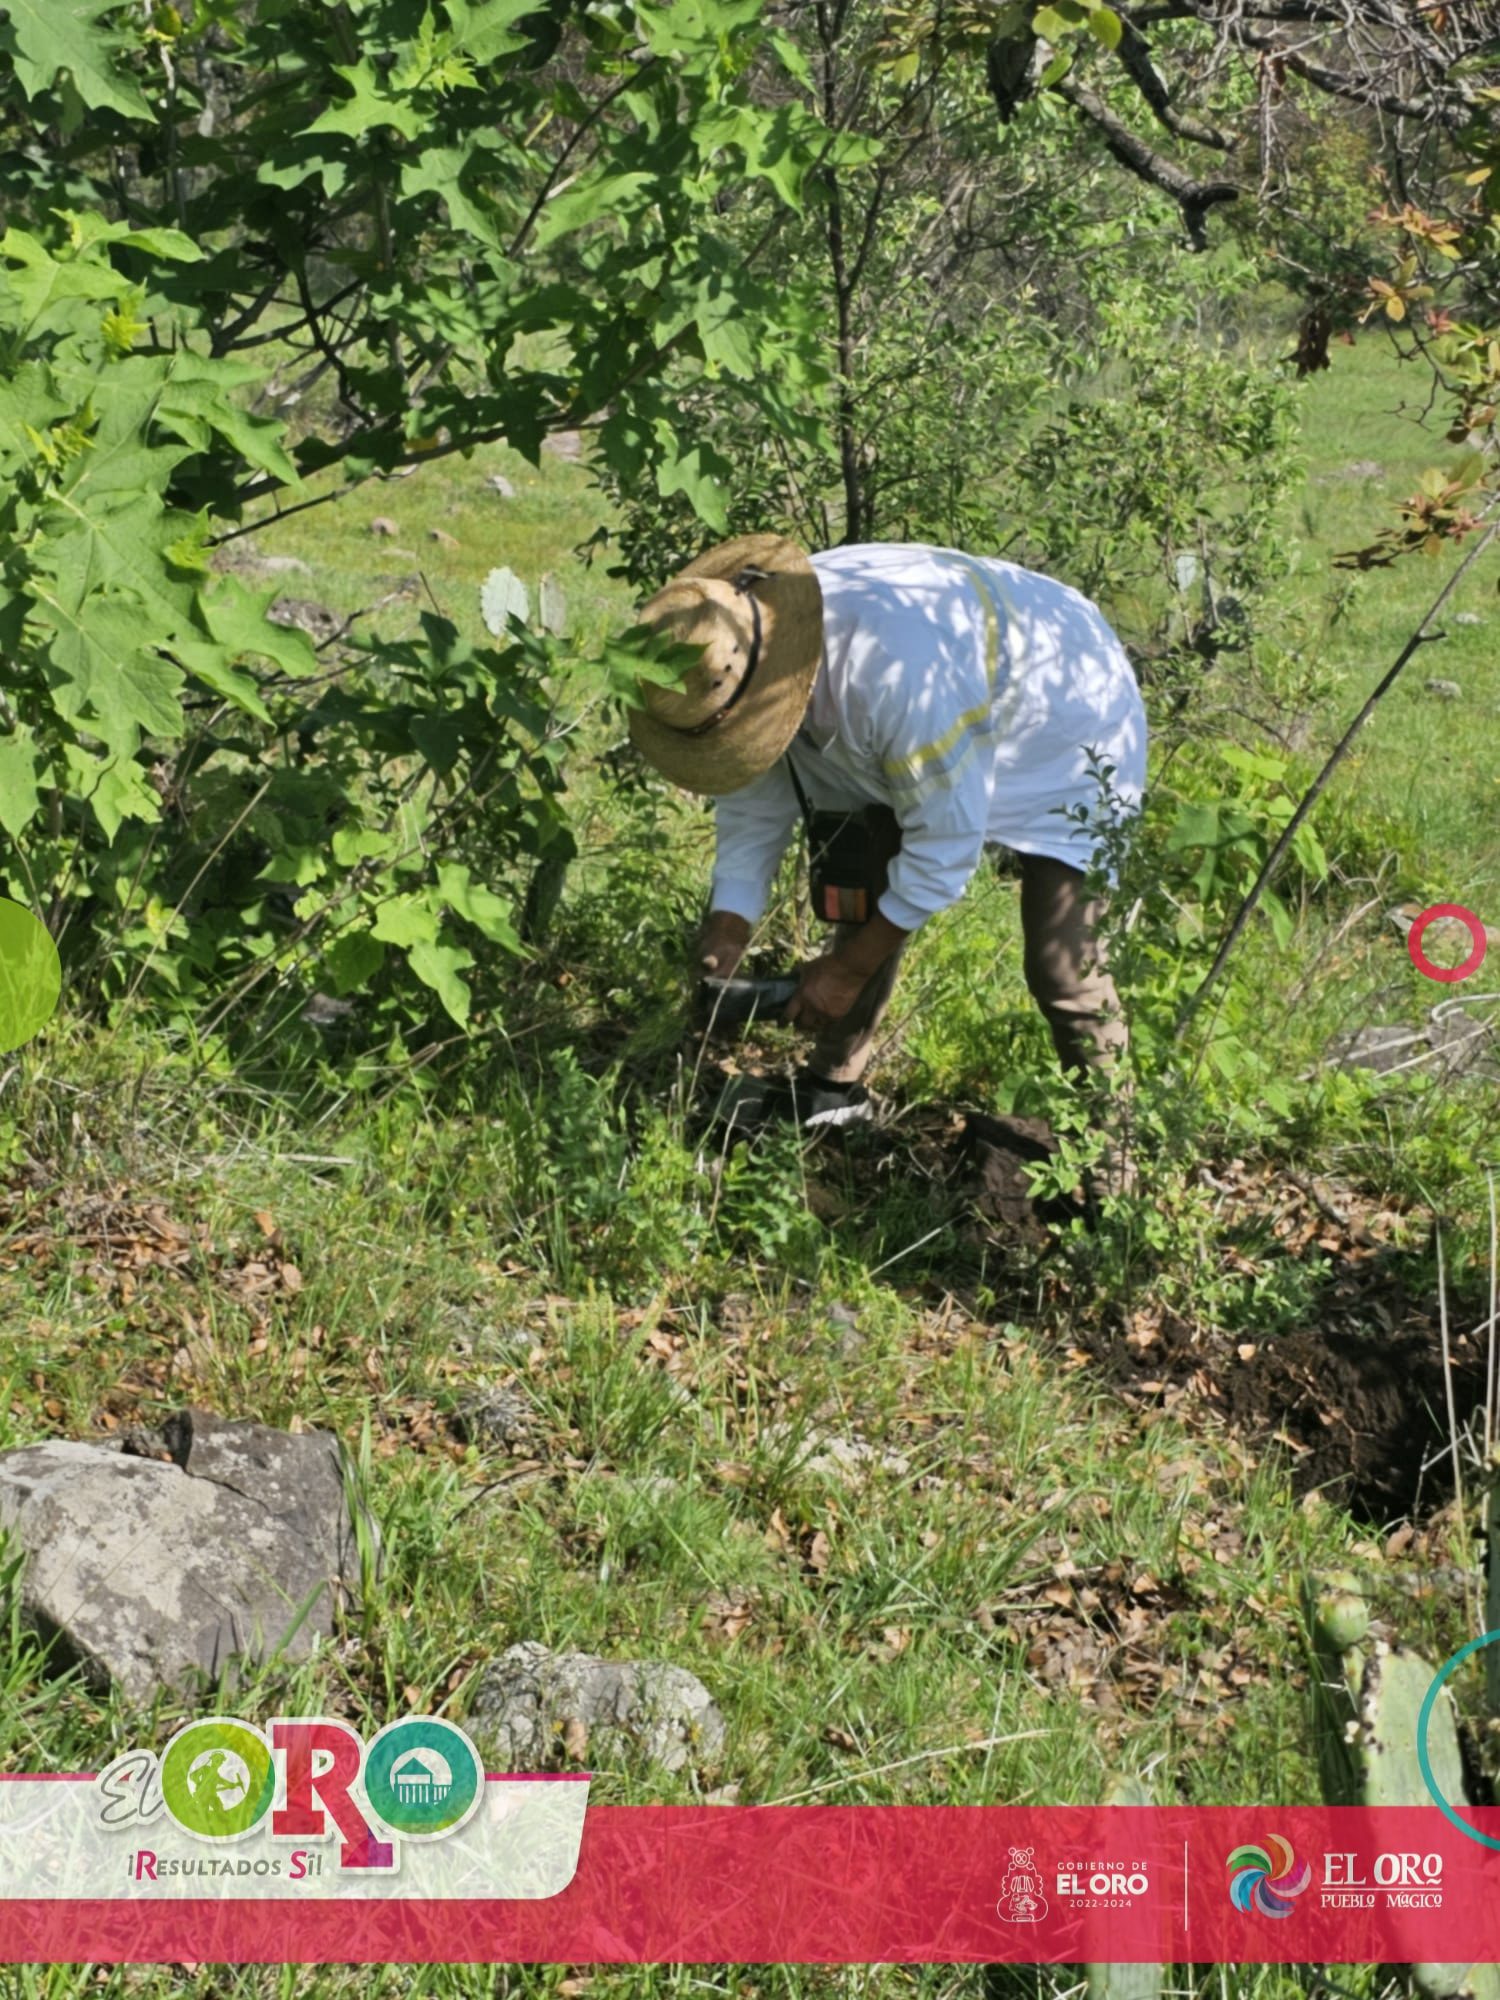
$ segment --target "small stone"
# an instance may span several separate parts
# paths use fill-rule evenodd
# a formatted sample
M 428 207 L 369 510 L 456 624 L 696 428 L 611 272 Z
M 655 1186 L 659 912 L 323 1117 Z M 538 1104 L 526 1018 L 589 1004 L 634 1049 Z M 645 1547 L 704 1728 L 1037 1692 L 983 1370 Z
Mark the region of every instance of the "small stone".
M 320 646 L 329 642 L 343 629 L 344 621 L 329 608 L 314 601 L 280 596 L 271 605 L 265 614 L 270 622 L 304 631 Z
M 1433 677 L 1426 680 L 1424 684 L 1427 691 L 1442 700 L 1449 701 L 1461 698 L 1462 690 L 1460 684 L 1448 679 Z
M 461 1401 L 451 1415 L 450 1426 L 461 1441 L 483 1448 L 507 1448 L 525 1440 L 532 1428 L 532 1409 L 527 1400 L 507 1384 L 496 1388 L 475 1392 Z
M 354 1012 L 354 1002 L 328 995 L 321 992 L 313 992 L 302 1012 L 302 1018 L 310 1024 L 318 1026 L 330 1026 Z
M 900 1477 L 910 1470 L 909 1461 L 901 1454 L 882 1450 L 865 1439 L 810 1432 L 794 1444 L 790 1427 L 778 1424 L 770 1427 L 761 1436 L 761 1445 L 772 1450 L 791 1446 L 791 1459 L 787 1469 L 794 1472 L 808 1472 L 847 1483 L 859 1483 L 877 1469 Z
M 1470 611 L 1462 611 L 1454 615 L 1453 623 L 1459 626 L 1470 627 L 1481 626 L 1485 621 L 1480 614 Z
M 458 538 L 442 528 L 434 526 L 428 530 L 428 539 L 446 548 L 456 550 L 460 548 L 461 544 Z
M 494 473 L 485 478 L 485 486 L 503 499 L 514 499 L 517 492 L 512 482 L 504 474 Z
M 394 538 L 399 532 L 398 524 L 388 517 L 379 516 L 372 519 L 369 525 L 369 532 L 374 536 L 384 538 Z
M 599 1761 L 631 1752 L 671 1772 L 716 1759 L 725 1741 L 725 1719 L 702 1682 L 685 1669 L 658 1661 L 610 1661 L 583 1653 L 555 1654 L 535 1640 L 514 1645 L 482 1672 L 465 1720 L 490 1769 L 517 1771 L 545 1769 L 567 1754 L 567 1737 L 583 1730 Z
M 1415 1056 L 1421 1058 L 1428 1048 L 1423 1030 L 1393 1025 L 1373 1025 L 1335 1038 L 1330 1048 L 1330 1059 L 1336 1068 L 1367 1068 L 1384 1074 L 1404 1065 Z

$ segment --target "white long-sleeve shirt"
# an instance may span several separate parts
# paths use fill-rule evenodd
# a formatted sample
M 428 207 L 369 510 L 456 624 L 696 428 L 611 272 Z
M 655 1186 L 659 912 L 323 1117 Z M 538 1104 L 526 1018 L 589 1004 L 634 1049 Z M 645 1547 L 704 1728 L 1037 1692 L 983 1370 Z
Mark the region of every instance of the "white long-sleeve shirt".
M 1097 835 L 1067 814 L 1082 804 L 1097 818 L 1103 803 L 1090 769 L 1091 750 L 1111 770 L 1116 809 L 1138 806 L 1145 782 L 1146 724 L 1137 684 L 1122 647 L 1097 607 L 1066 585 L 1008 563 L 923 545 L 846 546 L 812 556 L 824 600 L 824 650 L 801 731 L 788 752 L 811 806 L 842 809 L 877 801 L 895 809 L 903 839 L 878 907 L 891 923 L 908 932 L 960 898 L 988 843 L 1090 867 Z M 716 802 L 717 856 L 710 906 L 756 921 L 764 913 L 774 875 L 801 815 L 784 759 L 759 779 Z

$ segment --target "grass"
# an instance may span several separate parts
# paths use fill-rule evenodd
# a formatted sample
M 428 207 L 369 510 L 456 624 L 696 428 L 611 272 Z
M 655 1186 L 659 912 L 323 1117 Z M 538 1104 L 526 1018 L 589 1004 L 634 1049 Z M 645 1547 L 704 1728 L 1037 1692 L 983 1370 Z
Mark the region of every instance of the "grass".
M 1378 712 L 1341 783 L 1367 806 L 1398 822 L 1434 890 L 1493 909 L 1500 900 L 1500 776 L 1494 748 L 1500 740 L 1500 665 L 1495 650 L 1497 561 L 1491 555 L 1476 566 L 1444 612 L 1441 643 L 1423 648 Z M 1366 331 L 1355 350 L 1334 346 L 1332 369 L 1305 387 L 1305 449 L 1311 470 L 1299 512 L 1304 544 L 1297 580 L 1309 597 L 1317 592 L 1331 554 L 1366 545 L 1413 491 L 1422 469 L 1454 457 L 1431 420 L 1420 364 L 1401 372 L 1384 335 Z M 1347 678 L 1349 714 L 1400 651 L 1456 560 L 1450 553 L 1358 577 L 1328 634 L 1328 660 Z M 1456 703 L 1427 689 L 1429 679 L 1451 680 L 1462 691 Z
M 788 1142 L 717 1160 L 684 1116 L 680 949 L 708 851 L 705 816 L 669 801 L 607 802 L 585 769 L 575 799 L 583 844 L 550 959 L 518 977 L 497 1036 L 419 1087 L 398 1072 L 363 1093 L 258 1088 L 166 1032 L 58 1023 L 19 1059 L 5 1105 L 11 1191 L 0 1237 L 0 1445 L 116 1431 L 187 1402 L 343 1437 L 383 1532 L 388 1564 L 340 1645 L 217 1695 L 163 1697 L 144 1714 L 48 1671 L 19 1630 L 0 1640 L 0 1759 L 8 1769 L 88 1768 L 220 1700 L 252 1713 L 336 1711 L 372 1728 L 404 1708 L 463 1714 L 485 1665 L 518 1640 L 677 1663 L 701 1675 L 729 1723 L 722 1757 L 673 1777 L 626 1760 L 596 1771 L 594 1799 L 1066 1802 L 1096 1798 L 1102 1769 L 1156 1767 L 1163 1797 L 1290 1804 L 1315 1797 L 1297 1586 L 1307 1569 L 1354 1565 L 1408 1638 L 1441 1657 L 1469 1632 L 1457 1595 L 1415 1586 L 1453 1551 L 1451 1518 L 1393 1557 L 1373 1525 L 1292 1487 L 1288 1458 L 1162 1400 L 1125 1401 L 1059 1330 L 1058 1289 L 1083 1338 L 1123 1267 L 1078 1243 L 1045 1271 L 990 1266 L 961 1209 L 915 1177 L 875 1185 Z M 1483 617 L 1422 655 L 1376 721 L 1322 814 L 1336 878 L 1296 904 L 1290 944 L 1253 934 L 1226 1002 L 1230 1020 L 1277 1021 L 1268 1076 L 1316 1066 L 1334 1029 L 1427 1006 L 1384 909 L 1405 894 L 1500 909 L 1493 716 L 1500 701 L 1488 566 L 1453 607 Z M 347 614 L 418 583 L 379 614 L 397 631 L 429 600 L 477 631 L 479 586 L 492 565 L 560 579 L 586 645 L 629 609 L 625 593 L 574 554 L 605 519 L 583 466 L 486 449 L 260 528 L 239 554 L 309 563 L 280 586 Z M 1370 539 L 1435 450 L 1390 404 L 1390 377 L 1370 336 L 1303 389 L 1308 463 L 1295 594 L 1337 689 L 1309 723 L 1308 767 L 1416 623 L 1443 570 L 1417 561 L 1330 594 L 1329 553 Z M 910 1101 L 1050 1103 L 1045 1040 L 1020 981 L 1014 886 L 990 875 L 922 940 L 899 995 L 881 1078 Z M 1476 1228 L 1488 1154 L 1475 1092 L 1421 1081 L 1381 1091 L 1321 1072 L 1284 1120 L 1255 1108 L 1253 1079 L 1217 1089 L 1248 1104 L 1241 1139 L 1416 1203 L 1438 1193 Z M 16 1993 L 576 1993 L 566 1969 L 73 1971 L 19 1970 Z M 1169 1257 L 1129 1256 L 1144 1301 L 1179 1284 L 1205 1321 L 1251 1325 L 1305 1309 L 1296 1267 L 1236 1276 L 1212 1208 L 1176 1181 Z M 974 1993 L 974 1974 L 924 1968 L 675 1970 L 596 1973 L 599 1993 Z M 504 1386 L 523 1399 L 529 1427 L 510 1453 L 459 1442 L 449 1418 L 462 1395 Z M 1306 1993 L 1294 1969 L 1234 1973 L 1236 1993 Z M 785 904 L 767 934 L 776 952 L 807 942 Z M 830 1437 L 870 1447 L 855 1471 L 824 1462 Z M 1423 689 L 1432 673 L 1461 684 L 1456 705 Z

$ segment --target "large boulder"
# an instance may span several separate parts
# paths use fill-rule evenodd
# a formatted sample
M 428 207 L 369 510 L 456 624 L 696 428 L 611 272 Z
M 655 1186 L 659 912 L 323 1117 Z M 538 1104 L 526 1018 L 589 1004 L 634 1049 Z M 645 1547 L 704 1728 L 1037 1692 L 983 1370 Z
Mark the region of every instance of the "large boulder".
M 670 1772 L 713 1761 L 722 1749 L 725 1733 L 724 1717 L 703 1684 L 687 1670 L 662 1662 L 613 1662 L 582 1653 L 555 1654 L 534 1640 L 515 1645 L 483 1671 L 469 1708 L 467 1725 L 491 1770 L 520 1771 L 551 1767 L 563 1752 L 579 1761 L 622 1756 L 645 1758 Z
M 80 1663 L 93 1684 L 144 1703 L 162 1686 L 190 1691 L 201 1673 L 215 1679 L 231 1659 L 261 1665 L 280 1649 L 287 1660 L 303 1660 L 331 1630 L 341 1602 L 359 1583 L 358 1548 L 345 1497 L 338 1441 L 330 1432 L 289 1433 L 190 1410 L 171 1417 L 160 1436 L 169 1457 L 138 1456 L 109 1444 L 51 1440 L 0 1453 L 0 1526 L 23 1557 L 22 1614 L 45 1636 L 56 1639 L 60 1661 Z

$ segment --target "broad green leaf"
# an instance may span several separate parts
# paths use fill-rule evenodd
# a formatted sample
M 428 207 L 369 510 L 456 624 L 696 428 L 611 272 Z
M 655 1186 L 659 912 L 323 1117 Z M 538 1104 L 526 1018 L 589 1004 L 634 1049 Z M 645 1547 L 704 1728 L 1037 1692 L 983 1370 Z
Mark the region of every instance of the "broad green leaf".
M 90 806 L 108 842 L 113 843 L 121 824 L 128 818 L 151 823 L 160 819 L 160 800 L 147 781 L 144 771 L 130 756 L 99 757 L 79 745 L 71 742 L 64 744 L 64 758 L 68 775 L 67 790 L 70 796 Z
M 535 248 L 543 248 L 586 224 L 608 219 L 617 211 L 630 211 L 642 191 L 654 183 L 655 176 L 644 172 L 621 172 L 597 171 L 587 175 L 547 202 L 532 235 Z
M 0 825 L 12 838 L 19 837 L 40 807 L 37 782 L 38 760 L 36 744 L 31 730 L 24 724 L 18 724 L 10 734 L 0 737 Z
M 143 229 L 125 229 L 114 239 L 154 257 L 169 261 L 188 263 L 201 261 L 204 254 L 199 245 L 184 232 L 172 228 L 152 227 Z
M 444 864 L 438 870 L 438 889 L 443 901 L 458 914 L 472 923 L 490 940 L 517 952 L 522 949 L 521 942 L 512 925 L 510 903 L 485 885 L 473 883 L 469 867 L 456 864 Z
M 293 885 L 303 889 L 322 882 L 327 874 L 327 856 L 323 842 L 310 843 L 293 841 L 280 848 L 258 873 L 256 879 L 268 883 Z
M 440 712 L 414 716 L 410 725 L 411 740 L 431 767 L 442 776 L 447 776 L 458 762 L 463 746 L 463 732 L 457 717 Z
M 1227 743 L 1219 746 L 1219 755 L 1225 764 L 1242 775 L 1280 782 L 1285 777 L 1287 766 L 1285 759 L 1268 753 L 1256 752 L 1235 744 Z
M 352 95 L 330 106 L 306 127 L 307 134 L 334 133 L 357 137 L 382 126 L 392 127 L 407 139 L 417 139 L 423 135 L 424 119 L 412 103 L 386 94 L 382 81 L 372 62 L 367 59 L 353 66 L 336 66 L 334 73 L 348 85 Z
M 55 209 L 53 213 L 66 225 L 69 239 L 68 248 L 75 254 L 98 244 L 125 244 L 162 259 L 183 262 L 201 262 L 204 253 L 192 237 L 180 230 L 168 227 L 133 228 L 128 222 L 110 220 L 98 210 Z
M 127 12 L 116 0 L 8 0 L 0 25 L 0 50 L 10 55 L 17 77 L 29 99 L 52 88 L 60 72 L 66 72 L 83 103 L 92 109 L 110 108 L 129 118 L 151 120 L 152 109 L 133 78 L 112 59 L 126 45 L 125 38 L 98 25 L 106 14 Z
M 1305 821 L 1292 837 L 1292 850 L 1301 865 L 1314 880 L 1320 882 L 1326 879 L 1329 869 L 1327 854 L 1319 837 L 1310 823 Z
M 1096 6 L 1091 12 L 1088 19 L 1089 30 L 1104 48 L 1112 51 L 1118 48 L 1123 37 L 1123 25 L 1119 15 L 1109 6 Z
M 1215 802 L 1193 802 L 1180 807 L 1167 839 L 1167 850 L 1172 853 L 1199 846 L 1217 846 L 1223 837 L 1220 806 Z
M 1073 25 L 1056 6 L 1044 5 L 1037 10 L 1032 23 L 1034 33 L 1039 37 L 1055 44 L 1059 42 L 1070 33 Z
M 38 621 L 52 628 L 50 656 L 61 677 L 53 692 L 57 708 L 71 721 L 89 726 L 117 751 L 134 752 L 140 731 L 168 738 L 180 733 L 184 721 L 178 697 L 184 675 L 174 663 L 144 649 L 140 607 L 129 598 L 96 593 L 84 598 L 75 610 L 51 596 L 38 595 Z
M 408 198 L 427 192 L 434 192 L 444 201 L 452 227 L 499 251 L 505 244 L 493 210 L 482 205 L 479 188 L 465 188 L 464 176 L 476 152 L 472 147 L 427 147 L 418 160 L 403 167 L 401 183 L 402 195 Z
M 497 637 L 505 636 L 513 622 L 524 627 L 530 618 L 529 598 L 524 585 L 508 567 L 497 567 L 490 571 L 481 589 L 481 613 L 487 629 Z
M 0 463 L 7 459 L 17 463 L 29 463 L 36 455 L 30 434 L 46 430 L 71 407 L 59 394 L 50 370 L 35 362 L 26 362 L 0 381 Z
M 537 11 L 535 0 L 443 0 L 451 26 L 451 46 L 470 57 L 476 64 L 485 65 L 526 45 L 526 37 L 516 32 L 514 24 Z
M 332 838 L 331 847 L 335 862 L 342 868 L 351 868 L 360 861 L 394 853 L 397 844 L 395 836 L 370 827 L 357 826 L 338 828 Z
M 438 917 L 428 903 L 413 895 L 401 895 L 384 900 L 377 908 L 372 926 L 372 936 L 407 950 L 418 944 L 435 942 L 438 934 Z
M 251 466 L 270 472 L 291 487 L 301 487 L 301 474 L 281 443 L 282 426 L 273 419 L 252 415 L 233 400 L 229 382 L 215 380 L 210 367 L 201 374 L 186 374 L 186 367 L 179 367 L 163 388 L 154 412 L 158 421 L 200 451 L 206 448 L 216 432 Z
M 308 633 L 273 622 L 264 614 L 278 594 L 274 589 L 251 591 L 237 576 L 225 575 L 211 589 L 204 592 L 200 600 L 202 615 L 213 638 L 235 655 L 254 654 L 270 660 L 287 673 L 301 678 L 318 670 L 319 659 Z
M 0 240 L 0 255 L 13 267 L 0 274 L 0 310 L 6 319 L 24 329 L 33 328 L 56 309 L 78 299 L 114 300 L 124 288 L 123 281 L 106 262 L 90 257 L 60 261 L 31 232 L 11 226 Z M 4 293 L 13 294 L 20 310 L 5 311 Z
M 1295 928 L 1293 917 L 1283 898 L 1275 891 L 1267 889 L 1262 892 L 1262 905 L 1277 946 L 1284 949 L 1290 942 Z
M 407 953 L 408 961 L 415 975 L 437 994 L 445 1010 L 458 1027 L 467 1026 L 471 1003 L 470 990 L 460 974 L 475 963 L 472 954 L 455 945 L 423 941 L 413 945 Z
M 207 641 L 184 641 L 174 640 L 173 651 L 190 675 L 242 711 L 263 722 L 270 723 L 272 719 L 255 681 L 229 664 L 226 650 Z
M 664 499 L 679 492 L 685 495 L 701 518 L 710 527 L 721 532 L 727 528 L 726 488 L 732 477 L 732 469 L 711 446 L 703 442 L 696 443 L 685 450 L 665 419 L 659 419 L 656 428 L 658 439 L 663 449 L 657 468 L 657 489 Z
M 337 997 L 342 997 L 365 986 L 379 970 L 385 955 L 383 946 L 369 931 L 351 931 L 338 938 L 322 958 L 322 968 Z

